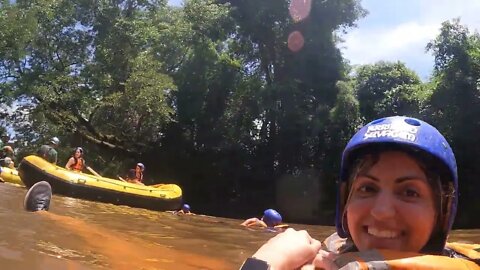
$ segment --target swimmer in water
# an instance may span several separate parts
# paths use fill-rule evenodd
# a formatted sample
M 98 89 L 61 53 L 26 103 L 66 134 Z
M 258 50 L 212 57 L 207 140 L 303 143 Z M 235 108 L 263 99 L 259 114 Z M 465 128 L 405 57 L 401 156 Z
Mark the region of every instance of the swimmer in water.
M 246 220 L 239 225 L 252 228 L 263 228 L 278 229 L 282 229 L 288 227 L 288 225 L 284 224 L 282 224 L 282 217 L 276 210 L 272 209 L 267 209 L 266 211 L 265 209 L 263 216 L 259 219 L 255 217 L 250 218 Z

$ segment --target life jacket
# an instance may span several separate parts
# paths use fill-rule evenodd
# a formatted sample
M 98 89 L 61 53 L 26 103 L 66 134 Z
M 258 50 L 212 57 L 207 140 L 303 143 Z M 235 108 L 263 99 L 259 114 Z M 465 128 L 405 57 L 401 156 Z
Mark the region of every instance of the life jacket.
M 139 171 L 141 172 L 136 173 L 138 172 L 135 173 L 135 179 L 141 182 L 143 181 L 143 172 Z
M 407 252 L 379 249 L 365 251 L 361 252 L 357 251 L 350 252 L 355 249 L 353 243 L 350 239 L 345 239 L 341 238 L 335 233 L 322 242 L 323 248 L 331 252 L 340 254 L 334 262 L 339 269 L 372 270 L 370 269 L 381 270 L 427 269 L 436 270 L 459 269 L 461 270 L 474 269 L 480 270 L 480 245 L 476 244 L 452 243 L 447 243 L 443 255 L 431 255 L 412 252 Z
M 82 172 L 85 166 L 85 162 L 83 158 L 78 158 L 78 159 L 74 157 L 73 157 L 75 161 L 75 163 L 69 168 L 75 171 L 81 172 L 81 170 Z
M 137 173 L 135 169 L 130 169 L 126 178 L 127 182 L 139 184 L 144 184 L 142 183 L 143 177 L 143 173 L 141 172 Z

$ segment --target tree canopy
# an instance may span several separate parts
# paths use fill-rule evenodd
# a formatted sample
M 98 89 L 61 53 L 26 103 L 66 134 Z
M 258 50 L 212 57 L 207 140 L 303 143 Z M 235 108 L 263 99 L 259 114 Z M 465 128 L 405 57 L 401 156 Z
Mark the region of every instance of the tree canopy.
M 247 0 L 188 0 L 180 7 L 169 6 L 166 0 L 69 1 L 65 0 L 19 0 L 14 3 L 2 1 L 0 5 L 0 102 L 4 104 L 0 113 L 0 125 L 14 131 L 20 158 L 32 152 L 52 136 L 61 137 L 60 160 L 66 160 L 75 146 L 84 146 L 90 164 L 106 175 L 120 174 L 139 160 L 145 163 L 151 183 L 168 181 L 181 184 L 187 199 L 199 205 L 198 210 L 219 215 L 231 215 L 230 209 L 236 208 L 236 215 L 250 214 L 275 204 L 288 189 L 296 196 L 303 196 L 301 185 L 291 182 L 299 176 L 309 178 L 302 188 L 317 187 L 321 189 L 315 199 L 323 212 L 301 217 L 287 212 L 293 219 L 310 222 L 330 222 L 335 196 L 334 192 L 341 152 L 351 136 L 361 125 L 376 118 L 391 115 L 409 115 L 431 121 L 447 136 L 457 154 L 461 179 L 462 203 L 473 205 L 480 187 L 474 180 L 478 172 L 475 137 L 480 131 L 479 83 L 480 79 L 480 41 L 478 33 L 472 33 L 457 20 L 444 22 L 439 35 L 426 46 L 435 58 L 435 69 L 429 82 L 422 82 L 416 73 L 400 62 L 379 62 L 352 68 L 340 52 L 341 34 L 356 26 L 356 21 L 367 14 L 358 0 L 313 1 Z M 474 207 L 459 208 L 463 217 Z M 472 225 L 465 219 L 460 217 L 460 224 Z

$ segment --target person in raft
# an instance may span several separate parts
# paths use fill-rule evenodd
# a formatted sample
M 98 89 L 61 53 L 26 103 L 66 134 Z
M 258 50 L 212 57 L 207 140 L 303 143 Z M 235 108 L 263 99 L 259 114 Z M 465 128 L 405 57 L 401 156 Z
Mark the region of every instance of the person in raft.
M 135 169 L 130 169 L 126 178 L 126 181 L 132 183 L 143 185 L 143 179 L 145 168 L 144 164 L 142 163 L 137 163 Z
M 15 161 L 15 156 L 13 148 L 11 146 L 7 145 L 6 147 L 5 145 L 0 153 L 0 165 L 6 167 L 13 169 L 15 166 L 14 159 Z
M 53 137 L 50 141 L 48 145 L 42 145 L 37 152 L 37 155 L 50 162 L 51 163 L 56 164 L 57 162 L 57 158 L 58 154 L 56 150 L 54 149 L 60 144 L 60 140 L 56 137 Z
M 10 138 L 9 134 L 3 131 L 3 132 L 0 131 L 1 132 L 0 141 L 0 149 L 3 149 L 4 146 L 7 146 L 10 139 Z
M 65 166 L 66 169 L 71 170 L 78 172 L 82 172 L 86 166 L 85 163 L 85 161 L 83 157 L 84 152 L 83 148 L 79 147 L 77 147 L 74 152 L 72 156 L 69 159 Z
M 394 116 L 375 120 L 361 128 L 351 139 L 344 150 L 342 157 L 336 209 L 336 233 L 328 237 L 323 243 L 311 237 L 308 232 L 289 229 L 271 239 L 256 251 L 254 255 L 246 260 L 240 269 L 328 269 L 424 269 L 425 265 L 429 269 L 480 269 L 480 244 L 447 243 L 446 241 L 453 224 L 457 208 L 458 194 L 457 166 L 454 154 L 449 144 L 436 128 L 421 120 L 407 117 Z
M 263 215 L 261 219 L 255 218 L 257 217 L 250 218 L 246 220 L 242 223 L 240 225 L 245 227 L 274 228 L 276 229 L 285 228 L 285 224 L 281 224 L 282 222 L 282 217 L 276 210 L 272 209 L 269 209 L 265 210 Z

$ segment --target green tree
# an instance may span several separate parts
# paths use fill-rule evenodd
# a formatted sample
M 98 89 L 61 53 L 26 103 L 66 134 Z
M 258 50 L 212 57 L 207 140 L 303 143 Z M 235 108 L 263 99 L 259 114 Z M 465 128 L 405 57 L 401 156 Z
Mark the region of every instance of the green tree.
M 359 102 L 362 117 L 368 121 L 381 117 L 393 115 L 407 115 L 418 116 L 421 111 L 422 100 L 424 100 L 426 95 L 428 96 L 428 87 L 423 87 L 419 78 L 414 71 L 410 70 L 402 62 L 391 63 L 382 61 L 371 65 L 364 65 L 357 68 L 355 76 L 355 86 Z
M 353 81 L 339 81 L 336 85 L 339 91 L 335 105 L 329 112 L 330 116 L 326 134 L 329 135 L 325 137 L 326 143 L 326 147 L 322 170 L 323 172 L 322 179 L 338 179 L 338 173 L 340 170 L 340 162 L 342 153 L 345 146 L 353 135 L 363 124 L 359 108 L 359 103 L 356 97 L 354 87 Z M 324 191 L 322 195 L 320 204 L 323 211 L 323 219 L 328 220 L 329 215 L 334 214 L 336 197 L 336 193 L 328 192 L 336 189 L 336 181 L 324 181 Z
M 341 41 L 336 34 L 355 26 L 355 21 L 366 14 L 358 0 L 312 1 L 309 16 L 300 21 L 288 13 L 292 1 L 235 1 L 189 0 L 181 8 L 167 6 L 164 0 L 73 1 L 22 0 L 0 8 L 0 38 L 1 73 L 0 90 L 11 100 L 17 99 L 27 112 L 14 121 L 16 128 L 32 148 L 43 138 L 58 134 L 65 143 L 59 154 L 67 156 L 69 146 L 84 145 L 91 155 L 89 161 L 117 174 L 121 164 L 140 158 L 145 162 L 150 173 L 172 179 L 182 184 L 186 194 L 205 204 L 222 205 L 239 193 L 260 195 L 259 208 L 274 201 L 275 181 L 281 177 L 311 168 L 334 176 L 328 157 L 338 154 L 338 144 L 342 144 L 359 120 L 350 82 L 346 83 L 349 70 L 337 46 Z M 303 47 L 292 50 L 289 41 L 293 33 L 304 40 Z M 356 109 L 344 117 L 349 108 Z
M 337 93 L 336 82 L 344 77 L 345 71 L 342 57 L 336 46 L 335 30 L 353 26 L 356 19 L 365 14 L 357 1 L 330 1 L 322 2 L 312 1 L 309 17 L 305 20 L 297 23 L 289 16 L 289 1 L 228 1 L 232 6 L 232 14 L 239 26 L 236 35 L 236 45 L 253 83 L 254 91 L 258 93 L 251 98 L 258 104 L 255 108 L 257 112 L 256 122 L 260 125 L 258 132 L 257 161 L 268 175 L 279 175 L 314 162 L 323 152 L 323 132 L 317 132 L 323 129 L 328 117 L 329 109 L 334 105 Z M 288 36 L 295 30 L 299 31 L 306 42 L 302 49 L 294 54 L 287 46 Z
M 427 47 L 435 55 L 435 68 L 433 81 L 436 85 L 430 100 L 431 109 L 429 113 L 437 125 L 444 133 L 451 142 L 456 155 L 459 166 L 460 192 L 460 209 L 458 224 L 476 226 L 467 216 L 470 211 L 474 212 L 478 211 L 478 193 L 480 189 L 477 178 L 480 171 L 478 167 L 479 160 L 478 153 L 480 148 L 475 135 L 480 132 L 480 97 L 479 92 L 480 72 L 479 68 L 480 64 L 479 52 L 480 48 L 480 37 L 477 33 L 471 34 L 465 26 L 461 25 L 459 20 L 445 21 L 437 38 L 429 43 Z
M 157 13 L 166 8 L 165 1 L 97 1 L 81 1 L 73 3 L 69 1 L 17 1 L 17 3 L 2 9 L 2 29 L 0 35 L 8 37 L 18 31 L 20 38 L 7 38 L 12 44 L 2 45 L 2 65 L 0 69 L 8 76 L 1 81 L 2 92 L 11 92 L 13 97 L 26 97 L 34 109 L 28 119 L 34 132 L 46 136 L 50 134 L 67 135 L 66 139 L 77 140 L 111 150 L 124 155 L 136 155 L 138 149 L 158 140 L 159 129 L 171 120 L 172 109 L 167 99 L 176 89 L 159 60 L 155 58 L 149 48 L 158 36 L 157 29 L 152 24 Z M 103 114 L 107 112 L 116 115 L 115 121 L 105 123 Z M 146 117 L 150 112 L 155 117 Z M 133 129 L 135 136 L 131 136 Z M 116 102 L 113 107 L 111 102 Z

